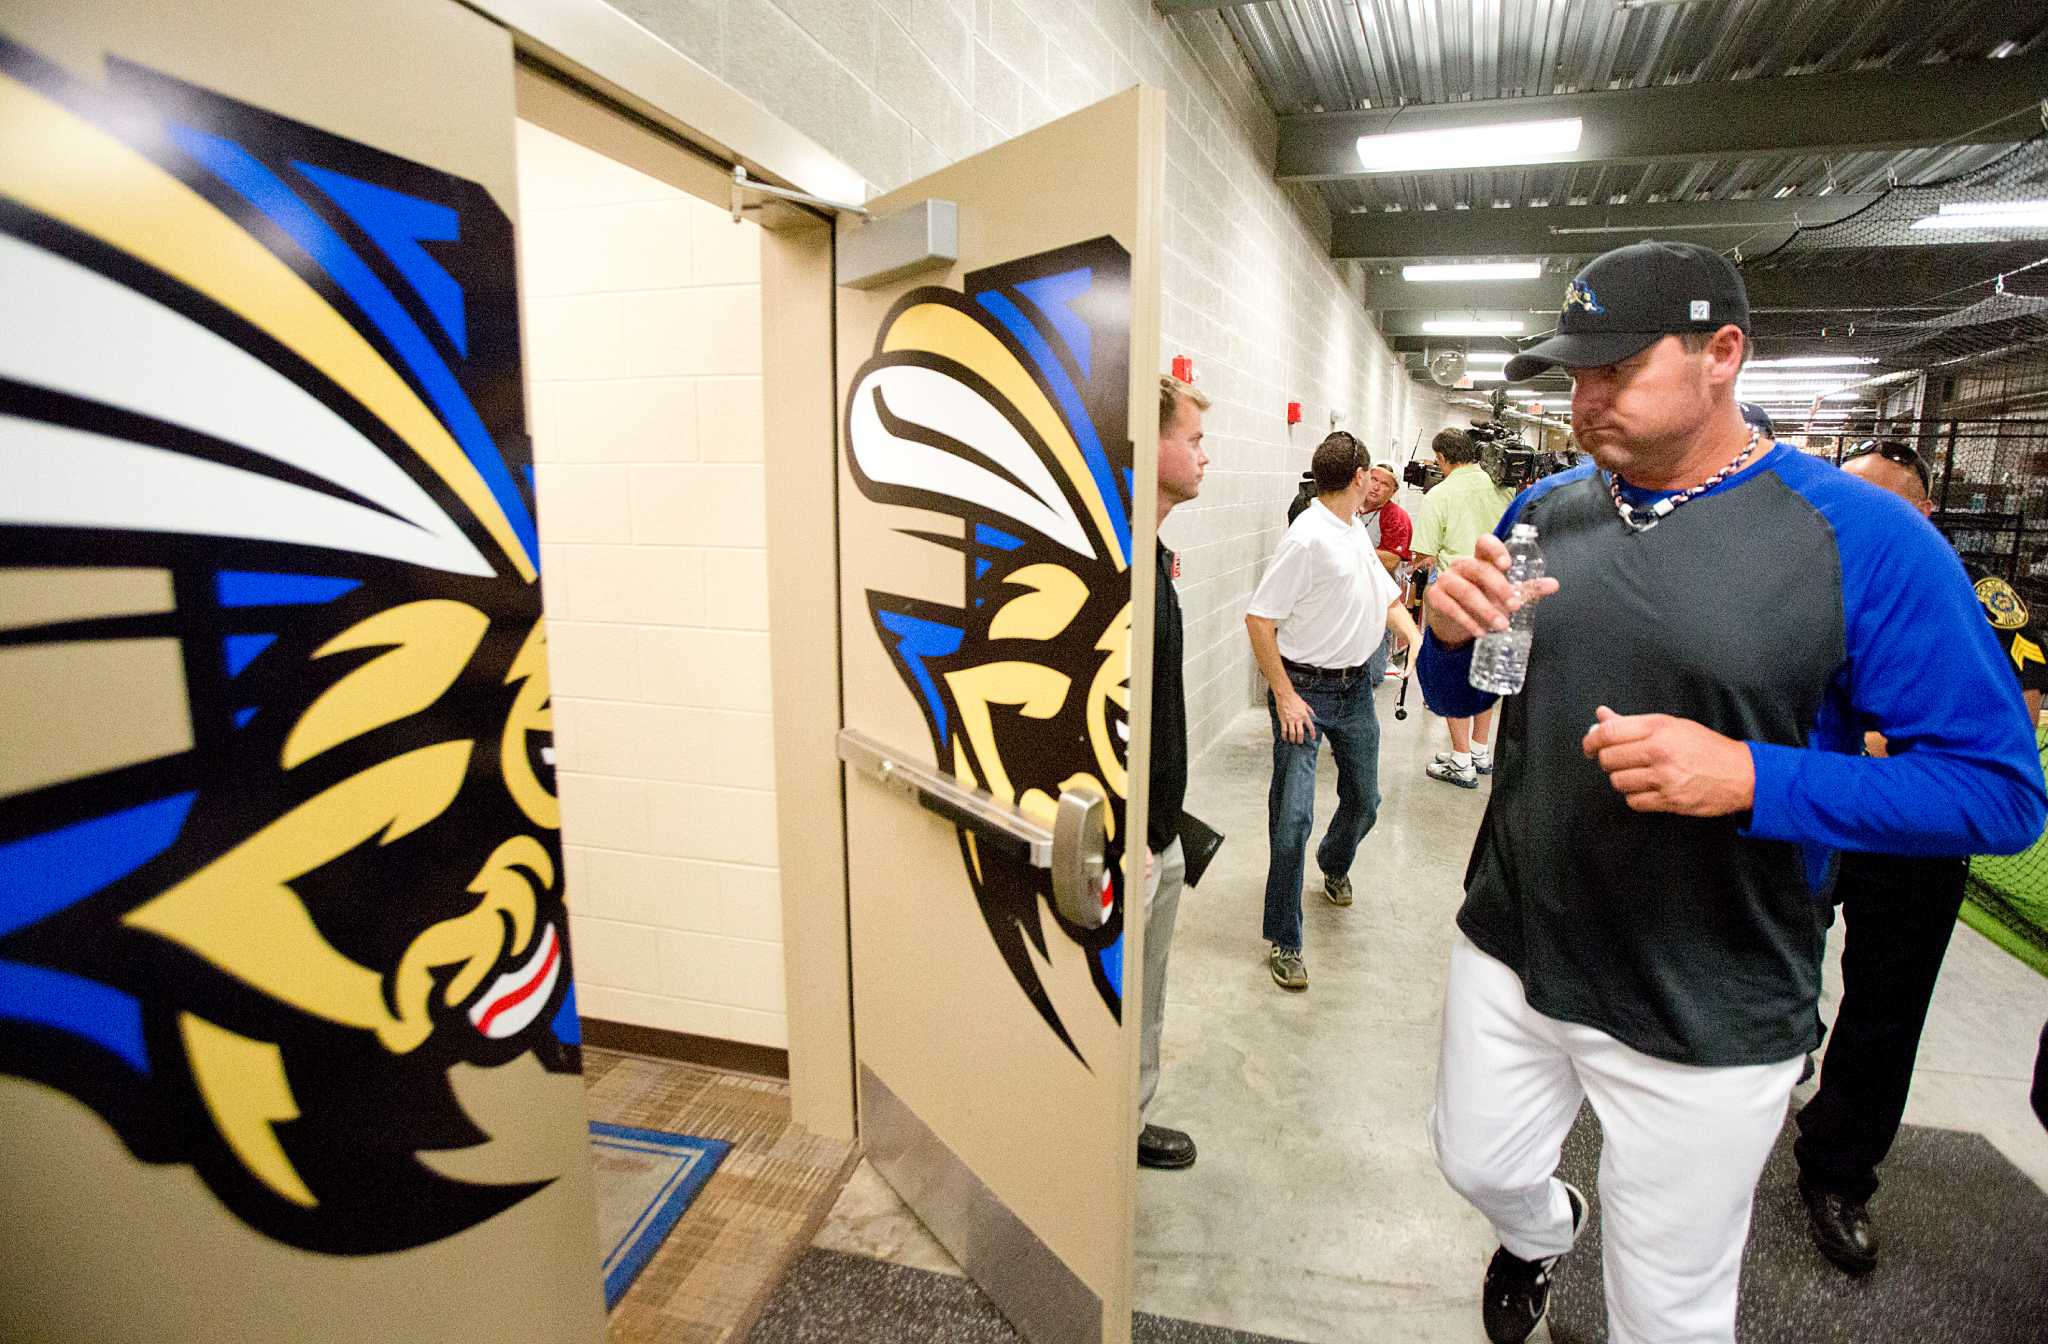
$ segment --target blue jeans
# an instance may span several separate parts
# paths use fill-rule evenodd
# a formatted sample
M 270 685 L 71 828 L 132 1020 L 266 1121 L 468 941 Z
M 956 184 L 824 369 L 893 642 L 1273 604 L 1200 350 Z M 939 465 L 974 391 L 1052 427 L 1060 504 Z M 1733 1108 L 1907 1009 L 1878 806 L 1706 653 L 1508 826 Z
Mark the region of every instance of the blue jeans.
M 1347 876 L 1361 841 L 1375 823 L 1380 797 L 1377 780 L 1379 729 L 1373 695 L 1384 674 L 1390 646 L 1384 642 L 1362 670 L 1346 673 L 1312 672 L 1289 669 L 1290 683 L 1316 715 L 1311 735 L 1298 744 L 1284 740 L 1273 695 L 1267 697 L 1274 738 L 1273 774 L 1269 795 L 1269 870 L 1264 901 L 1264 937 L 1270 942 L 1296 951 L 1302 947 L 1301 899 L 1305 854 L 1313 822 L 1317 760 L 1322 741 L 1328 739 L 1337 765 L 1339 803 L 1315 855 L 1321 871 L 1328 876 Z

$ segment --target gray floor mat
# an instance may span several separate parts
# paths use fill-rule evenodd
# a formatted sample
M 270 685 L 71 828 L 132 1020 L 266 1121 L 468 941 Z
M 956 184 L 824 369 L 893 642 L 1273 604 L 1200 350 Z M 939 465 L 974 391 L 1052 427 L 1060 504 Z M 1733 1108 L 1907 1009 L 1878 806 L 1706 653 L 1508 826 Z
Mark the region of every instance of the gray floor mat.
M 774 1292 L 749 1338 L 749 1344 L 898 1344 L 911 1340 L 948 1344 L 1020 1344 L 1021 1339 L 975 1285 L 962 1278 L 815 1247 L 805 1252 Z M 1288 1344 L 1270 1337 L 1139 1313 L 1134 1320 L 1135 1344 Z
M 1833 1267 L 1815 1248 L 1796 1186 L 1797 1170 L 1791 1147 L 1796 1128 L 1788 1119 L 1761 1177 L 1744 1265 L 1737 1334 L 1742 1344 L 2005 1344 L 2037 1344 L 2048 1339 L 2048 1196 L 1979 1135 L 1907 1125 L 1879 1172 L 1884 1185 L 1870 1205 L 1881 1241 L 1878 1269 L 1854 1279 Z M 1594 1219 L 1578 1246 L 1557 1268 L 1550 1318 L 1553 1344 L 1591 1344 L 1608 1339 L 1602 1280 L 1597 1181 L 1601 1133 L 1588 1107 L 1583 1109 L 1563 1149 L 1562 1174 L 1594 1199 Z

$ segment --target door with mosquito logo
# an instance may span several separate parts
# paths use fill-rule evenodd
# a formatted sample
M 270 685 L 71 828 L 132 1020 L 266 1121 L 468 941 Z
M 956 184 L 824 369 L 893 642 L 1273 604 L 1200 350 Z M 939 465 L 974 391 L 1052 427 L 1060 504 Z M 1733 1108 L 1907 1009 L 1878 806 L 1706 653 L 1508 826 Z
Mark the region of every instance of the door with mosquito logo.
M 1158 271 L 1163 95 L 1136 88 L 872 201 L 869 222 L 840 221 L 840 240 L 930 200 L 957 211 L 957 259 L 905 278 L 837 289 L 840 436 L 839 545 L 846 828 L 859 1126 L 865 1154 L 1028 1339 L 1115 1342 L 1128 1338 L 1135 1169 L 1138 959 L 1145 862 L 1142 835 L 1154 536 Z
M 513 252 L 513 42 L 506 30 L 445 0 L 193 0 L 23 0 L 0 21 L 0 680 L 0 1208 L 0 1337 L 42 1340 L 600 1339 L 603 1316 L 564 899 Z

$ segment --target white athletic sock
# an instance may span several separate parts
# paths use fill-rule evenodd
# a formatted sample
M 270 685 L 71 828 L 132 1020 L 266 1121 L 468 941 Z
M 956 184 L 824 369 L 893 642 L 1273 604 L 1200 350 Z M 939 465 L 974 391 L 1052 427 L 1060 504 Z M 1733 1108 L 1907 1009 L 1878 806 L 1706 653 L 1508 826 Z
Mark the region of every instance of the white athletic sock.
M 1451 756 L 1452 762 L 1456 768 L 1462 770 L 1471 768 L 1473 764 L 1473 754 L 1469 752 L 1462 752 L 1452 751 Z
M 1491 758 L 1490 744 L 1473 741 L 1471 755 L 1474 759 L 1483 761 Z

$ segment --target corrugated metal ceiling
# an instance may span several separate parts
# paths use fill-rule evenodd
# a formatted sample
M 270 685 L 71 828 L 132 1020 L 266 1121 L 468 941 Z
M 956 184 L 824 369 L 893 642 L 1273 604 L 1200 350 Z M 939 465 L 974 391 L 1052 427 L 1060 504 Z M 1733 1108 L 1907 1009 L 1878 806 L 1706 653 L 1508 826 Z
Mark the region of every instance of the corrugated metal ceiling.
M 1220 10 L 1276 112 L 1288 114 L 1520 97 L 1671 84 L 1777 78 L 2026 53 L 2048 41 L 2048 4 L 1963 0 L 1704 0 L 1622 9 L 1612 0 L 1265 0 Z M 1332 211 L 1443 210 L 1523 206 L 1818 196 L 1875 189 L 1892 177 L 1911 182 L 1962 171 L 1998 156 L 1999 145 L 1844 155 L 1831 160 L 1807 156 L 1626 165 L 1535 167 L 1372 177 L 1321 184 Z M 2040 127 L 2016 121 L 2015 139 Z

